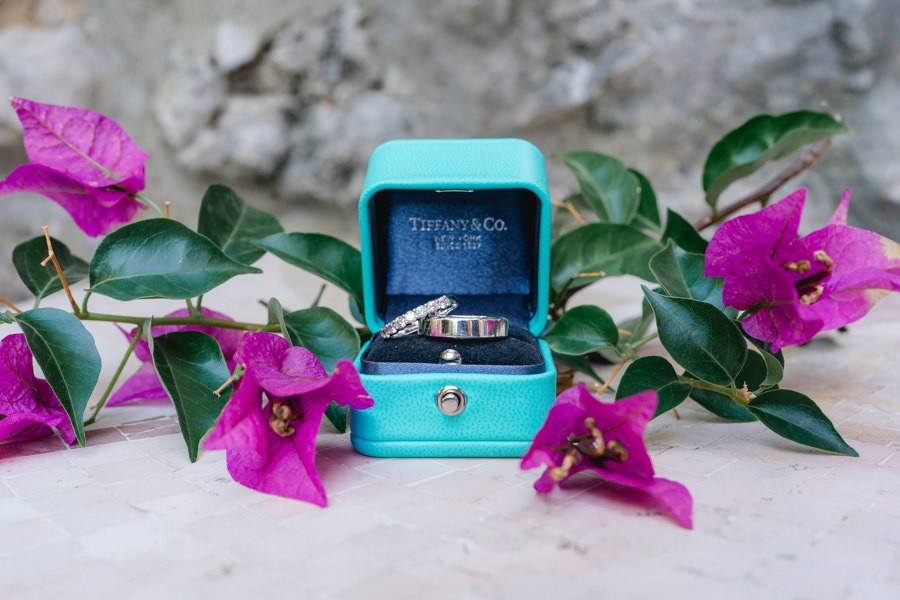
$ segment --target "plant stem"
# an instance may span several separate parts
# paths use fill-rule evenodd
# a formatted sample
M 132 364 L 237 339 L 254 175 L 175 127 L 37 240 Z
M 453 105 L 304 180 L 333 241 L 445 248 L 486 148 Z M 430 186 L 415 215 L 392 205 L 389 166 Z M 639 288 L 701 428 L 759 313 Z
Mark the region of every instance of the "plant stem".
M 747 405 L 749 401 L 747 397 L 741 394 L 739 390 L 684 376 L 679 376 L 677 381 L 688 384 L 695 388 L 710 391 L 724 395 L 743 405 Z
M 707 216 L 695 223 L 695 229 L 701 231 L 723 220 L 744 208 L 758 202 L 765 205 L 775 191 L 788 182 L 813 166 L 827 149 L 831 143 L 830 139 L 825 139 L 815 145 L 797 161 L 787 167 L 758 189 L 722 209 Z
M 134 196 L 138 201 L 147 206 L 155 210 L 159 216 L 163 217 L 167 216 L 165 211 L 161 208 L 152 200 L 144 194 L 139 193 Z
M 567 280 L 559 294 L 550 311 L 550 316 L 551 320 L 559 320 L 565 311 L 567 303 L 571 298 L 581 287 L 573 289 L 571 287 L 577 279 L 594 278 L 601 278 L 606 276 L 605 272 L 601 271 L 594 272 L 578 273 L 573 275 Z
M 632 349 L 636 350 L 638 349 L 647 343 L 657 338 L 659 333 L 653 333 L 631 344 Z
M 233 329 L 249 331 L 266 331 L 275 332 L 279 330 L 278 325 L 270 325 L 223 320 L 198 315 L 183 317 L 162 317 L 153 319 L 153 325 L 193 325 L 227 329 Z M 78 317 L 82 320 L 91 321 L 121 323 L 127 323 L 137 325 L 143 324 L 148 318 L 132 316 L 98 313 L 81 313 Z
M 317 307 L 319 304 L 322 298 L 327 286 L 327 284 L 323 284 L 320 289 L 316 297 L 311 305 L 311 307 Z
M 188 299 L 185 299 L 189 314 L 193 316 L 193 315 L 197 314 L 197 311 L 195 307 L 190 298 L 186 298 Z
M 92 294 L 91 290 L 87 290 L 83 298 L 82 303 L 81 312 L 85 314 L 88 313 L 88 301 Z
M 124 355 L 117 368 L 111 380 L 93 411 L 92 416 L 83 423 L 86 426 L 93 424 L 96 420 L 101 410 L 105 405 L 109 398 L 125 366 L 142 334 L 143 324 L 139 324 Z

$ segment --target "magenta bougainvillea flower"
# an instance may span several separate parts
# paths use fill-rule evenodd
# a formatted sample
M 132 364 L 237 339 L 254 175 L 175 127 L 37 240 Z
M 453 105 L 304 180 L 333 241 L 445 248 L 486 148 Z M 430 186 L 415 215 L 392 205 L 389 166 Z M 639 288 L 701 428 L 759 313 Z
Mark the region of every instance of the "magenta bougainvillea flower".
M 0 443 L 29 440 L 52 434 L 54 426 L 68 444 L 74 443 L 76 436 L 66 412 L 46 380 L 40 379 L 35 376 L 33 368 L 33 357 L 23 334 L 12 334 L 0 340 Z
M 328 504 L 325 491 L 315 467 L 315 441 L 325 410 L 331 401 L 357 409 L 370 408 L 374 403 L 361 384 L 358 374 L 350 361 L 339 361 L 330 377 L 318 360 L 308 349 L 292 346 L 280 336 L 269 333 L 249 333 L 242 338 L 235 355 L 235 360 L 246 368 L 244 374 L 204 444 L 205 449 L 225 449 L 228 469 L 235 481 L 262 492 L 306 501 L 321 506 Z
M 144 339 L 140 339 L 134 349 L 135 355 L 142 363 L 138 370 L 121 385 L 107 402 L 107 406 L 115 406 L 138 400 L 163 400 L 169 398 L 155 371 L 148 345 Z M 152 327 L 152 335 L 156 337 L 179 331 L 198 331 L 208 334 L 217 340 L 230 371 L 233 371 L 235 363 L 233 358 L 243 331 L 195 325 L 160 325 Z M 233 320 L 226 315 L 204 307 L 199 312 L 205 317 L 228 321 Z M 165 317 L 185 317 L 191 314 L 186 308 L 169 313 Z M 126 334 L 129 340 L 134 336 L 135 328 Z
M 116 122 L 98 113 L 78 108 L 39 103 L 20 98 L 12 98 L 10 102 L 22 123 L 25 148 L 31 163 L 16 168 L 0 185 L 0 195 L 22 192 L 38 193 L 56 202 L 68 212 L 80 228 L 93 237 L 106 233 L 116 225 L 130 221 L 142 205 L 135 197 L 145 186 L 145 163 L 148 157 Z
M 582 382 L 559 395 L 521 463 L 522 470 L 545 466 L 546 470 L 534 484 L 535 491 L 548 494 L 554 487 L 579 472 L 589 471 L 610 482 L 642 491 L 653 497 L 685 528 L 692 528 L 692 498 L 687 489 L 677 482 L 657 477 L 643 441 L 643 435 L 647 424 L 654 414 L 658 400 L 656 392 L 651 390 L 611 403 L 603 403 L 589 393 Z
M 758 339 L 771 342 L 773 352 L 785 346 L 807 342 L 820 332 L 839 328 L 864 316 L 881 297 L 890 292 L 900 290 L 900 245 L 873 232 L 848 226 L 846 221 L 851 191 L 845 190 L 838 209 L 825 227 L 798 239 L 798 229 L 807 190 L 800 189 L 778 202 L 756 213 L 735 218 L 723 224 L 713 237 L 706 252 L 706 276 L 724 278 L 723 299 L 725 304 L 747 312 L 741 323 L 747 333 Z

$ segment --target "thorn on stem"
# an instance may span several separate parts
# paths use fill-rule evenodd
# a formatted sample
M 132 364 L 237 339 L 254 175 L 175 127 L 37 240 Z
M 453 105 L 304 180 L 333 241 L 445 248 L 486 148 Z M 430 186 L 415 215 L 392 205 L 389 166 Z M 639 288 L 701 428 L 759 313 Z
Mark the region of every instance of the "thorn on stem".
M 171 201 L 167 201 L 164 203 L 165 215 L 166 218 L 170 218 Z
M 74 314 L 81 317 L 81 312 L 74 298 L 60 263 L 54 251 L 50 235 L 48 225 L 42 227 L 46 242 L 48 251 L 48 257 L 41 262 L 41 266 L 46 266 L 48 262 L 52 262 L 62 285 L 68 298 Z
M 0 304 L 2 304 L 6 306 L 18 314 L 22 312 L 21 309 L 20 309 L 13 304 L 2 297 L 0 297 Z

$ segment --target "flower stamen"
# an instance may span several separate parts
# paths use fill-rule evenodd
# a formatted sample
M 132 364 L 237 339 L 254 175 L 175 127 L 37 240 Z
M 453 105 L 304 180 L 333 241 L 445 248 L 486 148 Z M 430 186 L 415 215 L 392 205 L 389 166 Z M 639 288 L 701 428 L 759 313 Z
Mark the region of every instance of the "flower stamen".
M 831 273 L 833 266 L 833 261 L 829 255 L 823 250 L 816 250 L 813 255 L 816 260 L 824 264 L 826 273 Z
M 618 440 L 610 440 L 607 444 L 604 456 L 616 462 L 624 462 L 628 460 L 629 454 L 623 445 Z
M 802 295 L 799 299 L 800 303 L 808 307 L 821 298 L 824 292 L 824 286 L 820 285 L 815 285 L 812 291 Z
M 789 271 L 801 274 L 805 273 L 810 270 L 811 264 L 809 260 L 799 260 L 801 261 L 789 262 L 785 262 L 781 264 L 781 267 Z
M 566 453 L 560 466 L 552 468 L 549 473 L 551 479 L 557 482 L 561 481 L 567 477 L 572 467 L 577 463 L 579 459 L 577 450 L 573 449 Z
M 271 413 L 269 417 L 269 425 L 275 433 L 282 437 L 288 437 L 294 434 L 296 430 L 289 422 L 299 417 L 294 414 L 290 406 L 281 402 L 272 402 L 271 407 Z

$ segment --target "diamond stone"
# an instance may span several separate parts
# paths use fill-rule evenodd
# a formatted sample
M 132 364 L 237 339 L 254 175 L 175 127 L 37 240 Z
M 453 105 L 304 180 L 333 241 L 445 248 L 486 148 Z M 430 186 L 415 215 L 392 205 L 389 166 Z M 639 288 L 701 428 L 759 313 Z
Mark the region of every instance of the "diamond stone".
M 404 320 L 409 324 L 413 323 L 418 319 L 413 311 L 409 311 L 403 315 Z
M 417 319 L 418 318 L 422 318 L 426 316 L 427 316 L 428 312 L 427 308 L 424 306 L 419 306 L 414 309 L 414 313 Z

